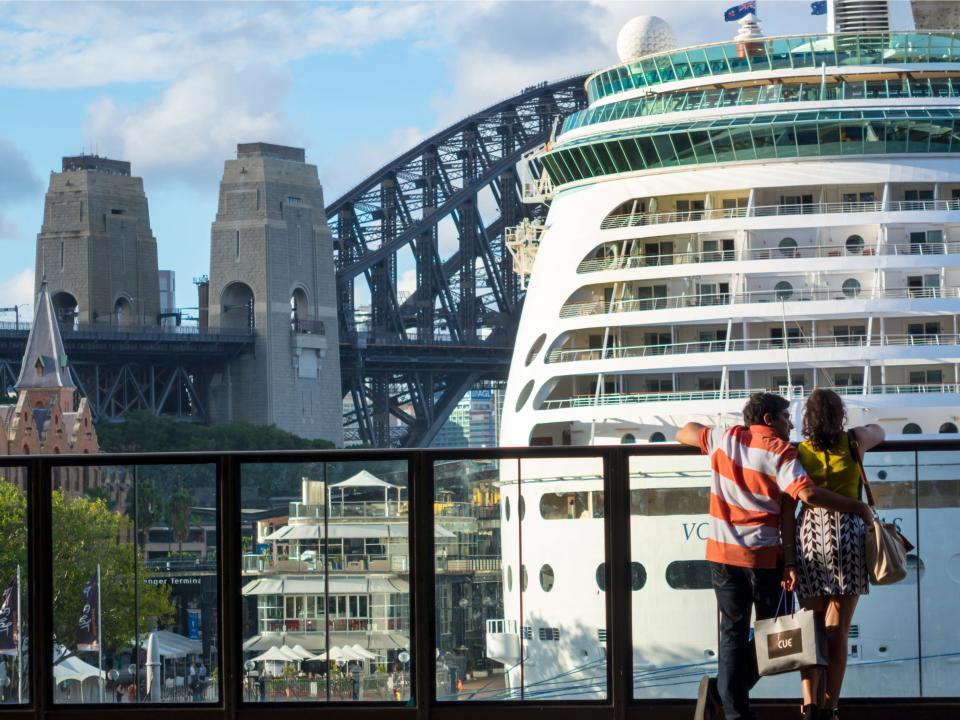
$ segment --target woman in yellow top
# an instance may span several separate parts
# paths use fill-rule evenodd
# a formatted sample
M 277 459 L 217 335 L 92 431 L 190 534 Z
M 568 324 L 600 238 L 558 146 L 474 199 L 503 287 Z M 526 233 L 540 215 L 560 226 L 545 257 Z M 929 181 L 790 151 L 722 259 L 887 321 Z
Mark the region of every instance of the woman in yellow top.
M 825 671 L 814 669 L 801 672 L 805 719 L 838 718 L 837 705 L 846 666 L 848 634 L 859 596 L 869 591 L 865 551 L 866 524 L 859 515 L 803 506 L 796 525 L 796 547 L 785 545 L 786 562 L 796 561 L 798 594 L 804 607 L 824 614 L 828 640 L 829 664 Z M 841 397 L 831 390 L 816 389 L 805 403 L 802 432 L 805 438 L 798 448 L 799 459 L 816 485 L 851 498 L 859 498 L 861 481 L 858 463 L 864 453 L 884 440 L 883 428 L 875 424 L 852 428 L 860 457 L 851 446 L 845 425 L 846 413 Z

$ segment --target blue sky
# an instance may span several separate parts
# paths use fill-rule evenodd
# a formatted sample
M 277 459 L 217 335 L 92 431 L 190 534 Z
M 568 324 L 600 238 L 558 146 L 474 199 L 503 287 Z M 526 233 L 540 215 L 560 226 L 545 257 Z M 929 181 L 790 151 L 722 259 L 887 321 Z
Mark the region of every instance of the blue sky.
M 0 306 L 33 303 L 35 237 L 40 228 L 48 173 L 59 168 L 62 156 L 86 151 L 132 161 L 133 173 L 144 179 L 161 268 L 176 270 L 179 306 L 197 305 L 191 278 L 207 273 L 210 225 L 216 212 L 218 184 L 224 160 L 234 155 L 236 143 L 261 140 L 306 147 L 308 161 L 317 164 L 328 202 L 383 164 L 433 132 L 528 85 L 614 64 L 617 31 L 633 16 L 653 13 L 669 21 L 682 45 L 731 39 L 737 25 L 722 22 L 722 13 L 734 0 L 675 0 L 656 2 L 596 0 L 589 2 L 514 2 L 266 3 L 0 2 Z M 766 35 L 822 31 L 824 19 L 810 16 L 808 0 L 757 0 Z M 907 2 L 891 2 L 895 28 L 913 27 Z

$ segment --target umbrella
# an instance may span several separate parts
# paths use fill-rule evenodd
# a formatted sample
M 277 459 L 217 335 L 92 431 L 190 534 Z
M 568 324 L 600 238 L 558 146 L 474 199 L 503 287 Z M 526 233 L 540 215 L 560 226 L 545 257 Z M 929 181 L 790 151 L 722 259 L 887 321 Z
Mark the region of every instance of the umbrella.
M 310 660 L 323 661 L 333 660 L 338 662 L 349 659 L 343 655 L 341 649 L 337 647 L 333 647 L 328 650 L 311 657 Z
M 277 648 L 282 655 L 284 655 L 287 660 L 294 662 L 299 662 L 304 659 L 302 656 L 293 649 L 285 645 L 282 645 Z
M 297 654 L 300 659 L 304 660 L 308 660 L 313 659 L 313 654 L 309 651 L 304 648 L 302 644 L 298 644 L 291 648 L 290 647 L 291 652 Z
M 265 661 L 276 662 L 291 662 L 295 660 L 290 656 L 288 647 L 286 652 L 279 647 L 274 646 L 270 648 L 260 655 L 251 660 L 255 662 Z
M 373 653 L 370 652 L 357 643 L 350 647 L 353 651 L 363 659 L 375 659 L 377 656 Z

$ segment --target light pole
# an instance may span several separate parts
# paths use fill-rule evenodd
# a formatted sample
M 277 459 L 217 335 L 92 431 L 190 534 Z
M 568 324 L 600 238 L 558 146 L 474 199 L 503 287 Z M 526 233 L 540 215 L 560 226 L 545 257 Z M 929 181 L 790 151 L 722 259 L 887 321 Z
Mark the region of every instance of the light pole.
M 19 330 L 19 309 L 22 308 L 28 307 L 31 305 L 28 303 L 22 303 L 7 307 L 0 307 L 0 312 L 13 312 L 15 316 L 15 329 Z

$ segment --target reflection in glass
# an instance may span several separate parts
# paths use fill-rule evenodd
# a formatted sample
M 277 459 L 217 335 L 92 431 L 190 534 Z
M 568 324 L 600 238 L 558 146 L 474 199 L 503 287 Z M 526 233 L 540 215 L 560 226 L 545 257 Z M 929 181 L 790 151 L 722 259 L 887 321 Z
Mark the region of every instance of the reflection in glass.
M 26 472 L 23 467 L 0 467 L 0 704 L 29 703 L 29 682 L 28 675 L 29 623 L 27 602 L 29 589 L 27 559 L 27 517 Z
M 168 465 L 160 466 L 63 467 L 54 470 L 52 504 L 54 658 L 53 667 L 55 703 L 212 703 L 219 699 L 217 620 L 217 497 L 214 465 Z
M 402 702 L 410 699 L 409 531 L 407 461 L 322 463 L 247 464 L 242 467 L 243 618 L 244 698 L 247 702 L 306 702 L 329 701 Z M 445 497 L 438 504 L 450 511 L 451 503 Z

